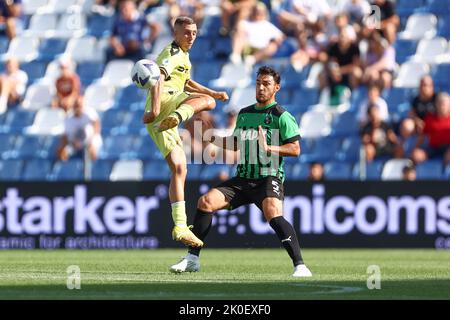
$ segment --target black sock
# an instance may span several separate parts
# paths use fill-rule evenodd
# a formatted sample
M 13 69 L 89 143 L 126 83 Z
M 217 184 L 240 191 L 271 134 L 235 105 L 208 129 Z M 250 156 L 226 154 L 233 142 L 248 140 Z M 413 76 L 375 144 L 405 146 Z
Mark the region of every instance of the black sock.
M 294 229 L 290 223 L 282 216 L 278 216 L 270 220 L 270 226 L 273 228 L 281 242 L 291 258 L 294 265 L 295 266 L 303 264 L 302 256 L 301 256 L 299 243 Z
M 198 208 L 196 214 L 194 218 L 194 222 L 192 231 L 199 239 L 203 241 L 206 237 L 209 232 L 212 223 L 213 213 L 211 213 L 205 212 L 199 209 Z M 199 247 L 189 247 L 189 248 L 188 252 L 194 255 L 199 256 L 201 248 Z

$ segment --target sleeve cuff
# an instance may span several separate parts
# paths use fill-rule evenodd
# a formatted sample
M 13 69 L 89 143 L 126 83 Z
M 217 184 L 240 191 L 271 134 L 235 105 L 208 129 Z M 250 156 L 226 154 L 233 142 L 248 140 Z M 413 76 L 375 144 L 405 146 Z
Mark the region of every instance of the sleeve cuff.
M 297 136 L 294 136 L 284 140 L 285 141 L 282 141 L 283 144 L 290 143 L 300 140 L 300 135 L 295 135 Z
M 166 80 L 169 76 L 169 75 L 167 71 L 164 67 L 160 67 L 160 71 L 163 73 L 164 73 Z

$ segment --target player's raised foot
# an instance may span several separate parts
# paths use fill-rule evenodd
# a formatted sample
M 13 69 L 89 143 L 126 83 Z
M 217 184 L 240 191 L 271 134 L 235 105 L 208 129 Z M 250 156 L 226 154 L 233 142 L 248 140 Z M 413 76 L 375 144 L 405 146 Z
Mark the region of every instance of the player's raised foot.
M 294 273 L 291 275 L 294 277 L 312 277 L 312 274 L 310 270 L 303 264 L 299 264 L 301 265 L 297 265 L 294 269 Z
M 181 227 L 179 226 L 175 226 L 172 231 L 172 236 L 175 241 L 179 241 L 188 246 L 195 247 L 202 247 L 203 245 L 203 241 L 202 241 L 196 237 L 194 233 L 190 230 L 192 226 L 188 227 L 188 226 Z
M 183 258 L 180 262 L 170 267 L 170 271 L 174 273 L 193 272 L 198 272 L 200 269 L 200 262 L 198 257 L 194 255 L 190 254 L 187 255 L 187 256 Z
M 170 129 L 175 127 L 179 125 L 180 121 L 179 117 L 175 114 L 172 114 L 165 118 L 161 121 L 158 127 L 158 132 L 162 132 Z

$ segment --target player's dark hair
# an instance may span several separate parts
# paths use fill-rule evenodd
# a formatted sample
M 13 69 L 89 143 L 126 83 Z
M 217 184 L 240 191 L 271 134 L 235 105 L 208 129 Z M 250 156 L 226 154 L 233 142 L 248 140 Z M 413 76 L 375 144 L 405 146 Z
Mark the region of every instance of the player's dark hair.
M 274 81 L 278 84 L 280 84 L 281 78 L 279 73 L 274 69 L 268 66 L 263 66 L 259 68 L 257 72 L 257 76 L 264 75 L 269 75 L 273 77 Z
M 195 24 L 195 21 L 191 18 L 187 16 L 180 16 L 175 20 L 174 25 L 174 26 L 178 26 L 189 25 Z

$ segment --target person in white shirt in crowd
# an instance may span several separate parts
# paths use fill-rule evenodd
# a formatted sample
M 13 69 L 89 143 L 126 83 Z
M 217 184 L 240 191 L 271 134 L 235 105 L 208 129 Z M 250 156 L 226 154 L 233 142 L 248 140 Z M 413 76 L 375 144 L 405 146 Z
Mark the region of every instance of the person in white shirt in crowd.
M 288 34 L 292 32 L 296 33 L 301 30 L 308 28 L 322 18 L 331 19 L 332 15 L 332 11 L 327 1 L 328 0 L 284 0 L 281 5 L 278 15 L 278 19 L 282 30 Z
M 279 47 L 285 38 L 284 33 L 268 20 L 268 14 L 266 6 L 263 3 L 259 2 L 254 8 L 251 15 L 250 20 L 242 20 L 238 23 L 236 32 L 232 39 L 232 53 L 230 56 L 230 61 L 235 64 L 239 64 L 242 60 L 242 55 L 245 55 L 245 64 L 252 65 L 255 63 L 271 57 L 276 53 Z
M 363 23 L 363 19 L 369 15 L 370 15 L 371 11 L 371 6 L 367 0 L 346 0 L 346 1 L 343 6 L 343 12 L 347 13 L 349 16 L 351 24 L 355 23 L 359 24 Z
M 389 117 L 388 106 L 385 100 L 381 96 L 380 88 L 374 84 L 368 87 L 368 99 L 363 102 L 359 110 L 357 117 L 359 123 L 361 127 L 367 123 L 368 119 L 368 110 L 369 106 L 374 105 L 378 109 L 378 113 L 380 120 L 384 122 L 389 122 Z
M 65 132 L 62 137 L 60 145 L 57 151 L 57 158 L 60 160 L 66 161 L 72 156 L 83 153 L 86 149 L 91 160 L 96 160 L 98 152 L 102 144 L 102 138 L 100 133 L 101 127 L 100 119 L 98 114 L 94 109 L 85 107 L 83 97 L 79 96 L 74 103 L 72 112 L 65 120 Z
M 0 114 L 4 113 L 7 110 L 8 104 L 14 104 L 19 102 L 23 96 L 26 90 L 26 86 L 28 81 L 27 73 L 20 69 L 19 62 L 14 58 L 9 58 L 6 63 L 6 70 L 0 77 Z

